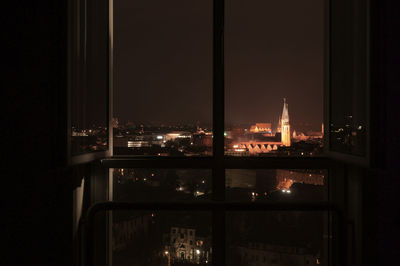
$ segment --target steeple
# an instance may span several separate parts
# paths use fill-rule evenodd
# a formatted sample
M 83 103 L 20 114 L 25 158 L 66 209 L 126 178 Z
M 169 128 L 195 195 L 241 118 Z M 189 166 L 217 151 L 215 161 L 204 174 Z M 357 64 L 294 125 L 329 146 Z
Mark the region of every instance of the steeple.
M 282 114 L 282 124 L 286 122 L 287 123 L 289 123 L 288 105 L 286 101 L 286 98 L 284 98 L 284 104 Z
M 291 141 L 290 126 L 289 122 L 288 105 L 286 101 L 286 98 L 284 98 L 284 103 L 281 120 L 281 141 L 284 146 L 291 146 Z

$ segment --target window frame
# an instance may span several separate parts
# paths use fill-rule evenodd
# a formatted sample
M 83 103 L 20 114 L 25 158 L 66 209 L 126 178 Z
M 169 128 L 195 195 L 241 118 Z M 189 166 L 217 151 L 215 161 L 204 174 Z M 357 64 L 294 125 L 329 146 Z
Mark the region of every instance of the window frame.
M 349 164 L 367 168 L 373 165 L 376 158 L 374 158 L 371 142 L 373 136 L 373 132 L 371 126 L 373 123 L 370 110 L 372 104 L 370 95 L 371 93 L 371 67 L 370 63 L 371 59 L 371 36 L 370 32 L 371 28 L 371 4 L 370 0 L 351 0 L 353 7 L 357 12 L 353 13 L 352 21 L 344 21 L 345 24 L 351 25 L 365 23 L 366 44 L 365 59 L 365 66 L 366 76 L 360 78 L 365 78 L 365 112 L 366 140 L 365 155 L 358 155 L 337 151 L 331 150 L 330 132 L 331 116 L 330 108 L 333 104 L 330 95 L 333 88 L 330 79 L 332 69 L 331 68 L 331 47 L 334 39 L 331 37 L 332 11 L 331 5 L 334 0 L 325 0 L 325 35 L 324 39 L 325 45 L 325 51 L 324 58 L 325 62 L 324 67 L 324 123 L 325 127 L 324 142 L 324 154 L 333 160 L 335 160 Z M 360 21 L 360 8 L 364 13 L 365 17 L 365 21 Z M 361 8 L 360 2 L 366 6 Z
M 369 89 L 367 93 L 367 110 L 367 157 L 362 157 L 329 151 L 329 134 L 324 134 L 324 154 L 319 157 L 233 157 L 225 156 L 224 151 L 225 104 L 224 97 L 224 24 L 225 0 L 213 0 L 213 137 L 213 155 L 209 157 L 157 157 L 135 156 L 113 156 L 113 130 L 111 118 L 113 117 L 113 73 L 114 69 L 113 62 L 114 49 L 113 44 L 113 0 L 109 0 L 109 40 L 108 44 L 109 54 L 109 83 L 108 116 L 109 145 L 107 151 L 90 153 L 74 156 L 70 152 L 70 118 L 68 122 L 68 152 L 69 164 L 81 164 L 99 160 L 100 166 L 106 170 L 105 179 L 108 174 L 108 183 L 105 200 L 112 202 L 113 198 L 112 177 L 111 168 L 179 168 L 208 169 L 212 170 L 213 203 L 220 206 L 229 206 L 225 202 L 225 169 L 328 169 L 329 195 L 334 195 L 333 199 L 329 197 L 328 201 L 339 206 L 340 211 L 344 209 L 344 200 L 342 196 L 335 196 L 344 184 L 342 179 L 334 180 L 341 174 L 342 164 L 336 161 L 342 161 L 357 165 L 368 166 L 370 159 L 370 141 Z M 225 213 L 227 209 L 220 207 L 213 211 L 213 262 L 217 264 L 225 262 L 225 255 L 223 247 L 225 247 Z M 329 6 L 332 0 L 324 0 L 325 26 L 324 89 L 324 124 L 329 125 L 329 107 L 331 103 L 329 97 L 330 86 L 329 79 L 329 55 L 330 40 L 329 35 L 330 10 Z M 243 204 L 243 208 L 249 210 L 258 205 L 250 202 Z M 69 93 L 68 98 L 68 114 L 71 110 Z M 109 254 L 107 264 L 112 263 L 112 254 Z M 108 218 L 108 227 L 112 222 L 112 213 Z M 69 70 L 69 80 L 74 80 L 71 74 L 71 65 Z M 178 203 L 170 203 L 169 207 L 182 205 Z M 108 240 L 112 237 L 108 231 Z M 330 185 L 332 179 L 335 184 Z M 274 204 L 276 208 L 281 204 Z M 193 202 L 190 206 L 196 206 Z M 70 41 L 70 51 L 72 50 Z
M 106 150 L 84 152 L 77 154 L 72 153 L 72 100 L 72 95 L 73 87 L 81 87 L 82 80 L 85 79 L 86 71 L 84 71 L 87 67 L 86 62 L 87 40 L 88 26 L 87 20 L 88 12 L 88 0 L 74 0 L 68 2 L 68 64 L 67 71 L 68 79 L 66 101 L 67 99 L 67 138 L 66 142 L 67 160 L 67 164 L 70 166 L 89 163 L 102 158 L 109 157 L 113 154 L 113 133 L 111 116 L 112 118 L 113 84 L 113 7 L 112 0 L 108 0 L 108 8 L 107 29 L 108 39 L 107 46 L 108 56 L 107 60 L 108 74 L 108 87 L 106 100 L 107 104 L 106 108 L 107 112 L 106 124 L 108 128 L 108 144 Z

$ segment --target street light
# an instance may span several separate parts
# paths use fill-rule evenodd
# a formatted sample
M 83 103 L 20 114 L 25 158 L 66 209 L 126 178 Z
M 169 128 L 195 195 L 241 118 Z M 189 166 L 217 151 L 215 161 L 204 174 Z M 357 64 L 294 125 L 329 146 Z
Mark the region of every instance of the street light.
M 167 250 L 164 252 L 165 254 L 168 258 L 168 266 L 172 265 L 170 263 L 170 254 Z
M 200 250 L 198 249 L 195 250 L 197 257 L 196 255 L 197 259 L 197 264 L 201 263 L 200 262 Z

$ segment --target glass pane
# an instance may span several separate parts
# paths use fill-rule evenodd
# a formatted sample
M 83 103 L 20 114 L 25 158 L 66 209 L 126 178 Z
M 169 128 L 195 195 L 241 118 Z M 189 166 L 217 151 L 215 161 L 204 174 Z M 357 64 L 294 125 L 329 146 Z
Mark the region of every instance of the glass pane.
M 345 153 L 362 156 L 366 154 L 367 132 L 366 124 L 367 118 L 367 107 L 366 105 L 368 72 L 367 63 L 367 47 L 368 43 L 367 26 L 367 1 L 333 1 L 331 4 L 331 18 L 330 69 L 330 123 L 329 132 L 330 150 Z
M 227 214 L 227 226 L 226 230 L 227 240 L 227 265 L 270 265 L 291 266 L 328 265 L 329 238 L 330 236 L 328 228 L 328 214 L 323 212 L 275 211 L 273 212 L 231 212 Z
M 212 248 L 211 213 L 207 212 L 181 212 L 159 211 L 149 212 L 127 211 L 113 211 L 112 236 L 112 249 L 113 265 L 117 266 L 128 265 L 146 266 L 175 265 L 212 265 Z
M 290 0 L 276 1 L 254 0 L 245 1 L 232 0 L 226 2 L 225 43 L 226 94 L 225 154 L 232 156 L 314 156 L 322 153 L 323 137 L 323 95 L 324 13 L 323 0 Z
M 85 19 L 85 6 L 81 0 L 80 35 L 78 39 L 80 43 L 79 51 L 77 51 L 78 62 L 78 66 L 75 70 L 77 73 L 77 83 L 72 86 L 71 99 L 71 153 L 74 155 L 96 151 L 103 151 L 108 149 L 108 106 L 109 68 L 108 63 L 109 59 L 108 48 L 108 0 L 87 0 L 87 16 Z
M 115 67 L 114 106 L 114 154 L 119 155 L 189 156 L 211 155 L 212 147 L 212 6 L 213 0 L 173 0 L 169 1 L 161 0 L 139 1 L 119 0 L 114 2 Z
M 324 201 L 328 201 L 328 176 L 326 170 L 292 169 L 259 169 L 255 170 L 241 169 L 228 169 L 226 172 L 226 199 L 230 201 L 293 201 L 297 202 L 302 201 L 307 202 Z
M 189 201 L 207 200 L 211 199 L 212 188 L 211 177 L 212 175 L 211 170 L 195 169 L 149 169 L 117 168 L 113 170 L 113 201 L 156 201 L 160 202 L 167 201 Z

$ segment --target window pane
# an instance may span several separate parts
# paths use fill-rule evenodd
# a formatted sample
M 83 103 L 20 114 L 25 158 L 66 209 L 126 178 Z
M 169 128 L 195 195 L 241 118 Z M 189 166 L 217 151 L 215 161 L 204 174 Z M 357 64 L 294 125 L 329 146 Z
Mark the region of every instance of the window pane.
M 195 155 L 210 155 L 212 150 L 212 35 L 212 0 L 173 0 L 169 1 L 161 0 L 140 1 L 120 0 L 114 2 L 115 21 L 114 26 L 115 47 L 114 126 L 114 154 L 121 155 L 188 156 Z
M 330 63 L 330 105 L 330 150 L 345 153 L 362 156 L 366 154 L 367 132 L 367 99 L 368 78 L 367 57 L 368 51 L 367 47 L 368 43 L 367 26 L 367 1 L 332 1 L 331 8 L 331 22 Z
M 112 253 L 114 266 L 127 265 L 150 266 L 171 265 L 212 265 L 212 256 L 211 213 L 207 212 L 179 212 L 161 211 L 153 212 L 121 211 L 113 211 L 112 239 Z
M 118 168 L 113 170 L 113 201 L 156 201 L 160 202 L 167 201 L 185 201 L 189 200 L 193 201 L 208 200 L 211 198 L 212 185 L 211 180 L 211 170 L 195 169 L 148 169 Z
M 275 211 L 273 212 L 231 212 L 227 214 L 227 226 L 226 230 L 227 240 L 227 265 L 283 265 L 287 266 L 328 265 L 329 238 L 330 236 L 328 228 L 328 214 L 323 212 Z
M 315 156 L 322 152 L 323 124 L 323 64 L 324 42 L 323 38 L 324 20 L 323 0 L 292 0 L 276 1 L 254 0 L 244 1 L 232 0 L 226 2 L 225 42 L 226 118 L 226 155 L 235 156 L 276 156 L 280 155 L 303 156 Z
M 328 175 L 326 170 L 292 169 L 259 169 L 255 170 L 239 169 L 228 169 L 226 172 L 226 197 L 228 201 L 293 201 L 297 202 L 302 201 L 307 202 L 324 201 L 328 201 L 328 184 L 327 179 Z
M 104 0 L 87 0 L 87 16 L 85 19 L 83 1 L 81 1 L 80 34 L 78 39 L 80 43 L 77 53 L 78 62 L 74 62 L 79 66 L 74 69 L 76 76 L 76 83 L 72 85 L 71 98 L 71 151 L 72 155 L 95 151 L 103 151 L 108 149 L 108 92 L 109 84 L 108 22 L 108 1 Z

